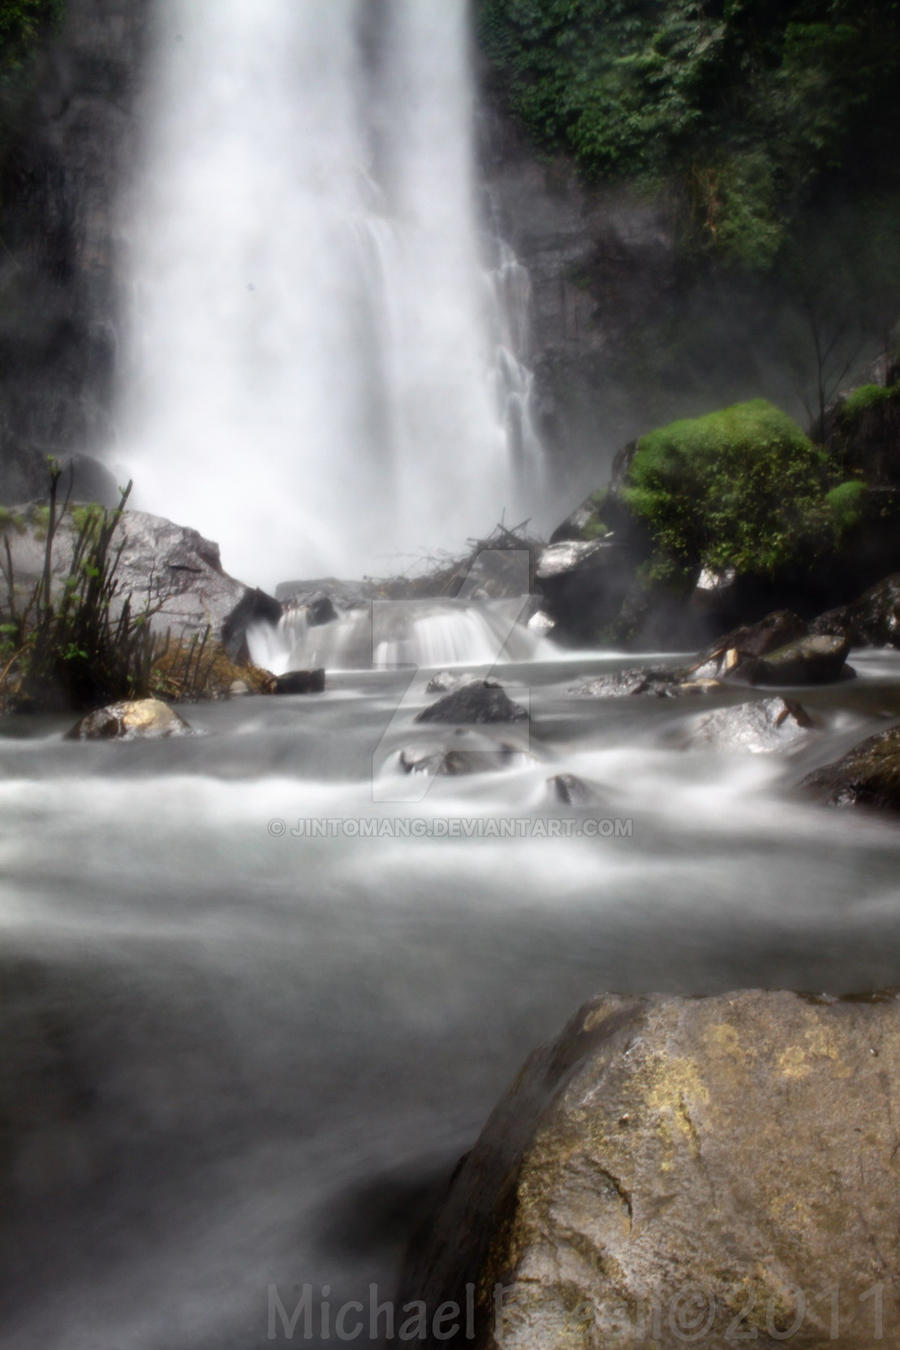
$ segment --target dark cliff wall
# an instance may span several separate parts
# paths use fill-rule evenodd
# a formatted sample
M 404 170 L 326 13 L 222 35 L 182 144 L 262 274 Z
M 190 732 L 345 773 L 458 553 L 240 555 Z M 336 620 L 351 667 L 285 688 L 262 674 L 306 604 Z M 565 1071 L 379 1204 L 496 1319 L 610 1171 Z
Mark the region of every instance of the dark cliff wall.
M 633 438 L 676 417 L 692 416 L 763 393 L 806 421 L 801 395 L 805 378 L 787 359 L 797 315 L 786 315 L 784 297 L 763 279 L 747 278 L 691 256 L 678 237 L 677 217 L 663 197 L 643 197 L 625 186 L 588 185 L 569 157 L 541 153 L 489 93 L 484 93 L 479 122 L 482 159 L 491 218 L 530 272 L 533 291 L 532 337 L 529 361 L 536 374 L 536 414 L 557 475 L 567 486 L 572 502 L 604 481 L 616 450 Z
M 68 0 L 62 25 L 49 46 L 37 56 L 30 91 L 21 98 L 0 171 L 0 499 L 20 500 L 38 490 L 45 482 L 44 455 L 96 451 L 108 437 L 110 395 L 116 352 L 115 258 L 118 247 L 115 193 L 132 155 L 135 138 L 134 109 L 151 0 Z

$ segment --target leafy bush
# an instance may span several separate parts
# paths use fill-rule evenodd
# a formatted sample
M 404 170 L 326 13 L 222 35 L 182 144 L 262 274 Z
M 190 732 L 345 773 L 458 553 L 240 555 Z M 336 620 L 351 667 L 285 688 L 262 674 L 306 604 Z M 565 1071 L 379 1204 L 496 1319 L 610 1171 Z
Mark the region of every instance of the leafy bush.
M 60 585 L 54 578 L 54 546 L 69 500 L 59 500 L 60 468 L 51 461 L 48 506 L 34 510 L 35 537 L 44 541 L 43 569 L 26 602 L 20 604 L 8 534 L 4 534 L 5 575 L 7 594 L 4 636 L 8 658 L 0 680 L 6 700 L 16 707 L 32 709 L 88 708 L 119 699 L 141 697 L 148 692 L 152 663 L 162 640 L 152 633 L 149 621 L 155 611 L 149 602 L 140 613 L 133 613 L 130 596 L 121 597 L 116 572 L 124 541 L 114 548 L 112 539 L 131 491 L 131 483 L 122 491 L 119 506 L 111 511 L 98 506 L 82 510 L 75 526 L 70 562 Z
M 767 578 L 806 566 L 831 543 L 833 517 L 825 498 L 829 476 L 827 457 L 787 415 L 765 400 L 757 400 L 694 419 L 678 421 L 642 437 L 628 471 L 622 497 L 632 514 L 649 528 L 655 547 L 646 572 L 652 580 L 687 588 L 700 565 L 718 569 L 733 565 L 740 574 Z
M 588 175 L 618 176 L 634 181 L 673 179 L 679 184 L 692 238 L 751 268 L 769 268 L 799 211 L 810 201 L 817 185 L 840 176 L 868 185 L 874 176 L 897 178 L 895 147 L 900 128 L 896 90 L 900 76 L 900 6 L 880 0 L 742 0 L 711 4 L 693 0 L 476 0 L 477 34 L 499 88 L 510 108 L 545 147 L 572 152 Z

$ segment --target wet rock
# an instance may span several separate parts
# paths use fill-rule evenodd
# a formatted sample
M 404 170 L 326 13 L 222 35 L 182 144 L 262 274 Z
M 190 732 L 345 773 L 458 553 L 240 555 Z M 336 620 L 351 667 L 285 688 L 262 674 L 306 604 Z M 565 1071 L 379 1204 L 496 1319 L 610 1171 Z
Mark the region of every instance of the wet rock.
M 683 672 L 660 668 L 634 668 L 588 679 L 568 689 L 570 694 L 581 697 L 621 697 L 646 694 L 657 697 L 665 697 L 672 693 L 682 680 Z
M 878 583 L 849 605 L 827 611 L 810 624 L 812 632 L 847 636 L 852 646 L 900 646 L 900 573 L 894 573 Z
M 728 567 L 721 570 L 702 568 L 691 596 L 691 604 L 703 610 L 719 611 L 728 604 L 734 594 L 738 578 L 734 567 Z
M 415 720 L 421 722 L 470 723 L 513 722 L 527 720 L 529 715 L 526 709 L 510 700 L 501 686 L 492 681 L 466 683 L 418 714 Z
M 338 613 L 330 596 L 323 592 L 315 592 L 305 603 L 308 627 L 322 626 L 337 620 Z
M 548 546 L 541 554 L 535 576 L 535 586 L 541 598 L 541 608 L 553 622 L 555 638 L 578 645 L 596 643 L 599 634 L 620 620 L 626 600 L 634 585 L 635 556 L 631 547 L 614 537 L 591 540 L 566 540 Z
M 174 710 L 157 698 L 115 703 L 94 711 L 81 718 L 65 735 L 65 739 L 78 740 L 121 739 L 150 739 L 193 734 L 190 725 Z
M 703 654 L 691 673 L 697 678 L 716 678 L 735 671 L 750 659 L 761 657 L 807 634 L 808 626 L 799 616 L 788 610 L 778 610 L 767 615 L 756 623 L 736 628 L 717 639 Z
M 242 679 L 234 679 L 229 687 L 229 697 L 238 697 L 248 695 L 252 692 L 246 682 Z
M 554 619 L 543 610 L 537 610 L 529 619 L 527 623 L 528 629 L 540 636 L 547 636 L 552 633 L 556 625 Z
M 575 775 L 568 773 L 561 773 L 547 779 L 547 784 L 551 800 L 564 805 L 586 805 L 596 801 L 596 796 L 585 782 Z
M 840 759 L 813 772 L 803 779 L 800 786 L 808 790 L 830 806 L 843 807 L 864 806 L 900 812 L 900 723 L 859 743 Z
M 441 671 L 430 678 L 426 685 L 426 693 L 448 693 L 472 681 L 474 677 L 470 674 L 445 671 Z
M 447 1299 L 465 1306 L 466 1285 L 474 1286 L 475 1312 L 465 1343 L 482 1350 L 550 1350 L 638 1350 L 651 1345 L 667 1350 L 689 1343 L 701 1350 L 717 1350 L 739 1337 L 765 1348 L 786 1342 L 797 1350 L 868 1350 L 874 1340 L 873 1301 L 881 1298 L 880 1326 L 898 1327 L 896 1188 L 896 1085 L 900 1071 L 900 1004 L 894 994 L 849 1000 L 750 990 L 704 998 L 601 996 L 582 1007 L 555 1042 L 533 1053 L 491 1116 L 477 1144 L 457 1170 L 438 1218 L 409 1264 L 401 1293 L 434 1308 Z M 831 1293 L 841 1290 L 836 1321 Z
M 678 739 L 685 747 L 744 751 L 752 753 L 765 753 L 787 748 L 805 739 L 813 724 L 812 719 L 799 703 L 781 698 L 770 698 L 716 709 L 693 720 L 686 731 L 679 734 Z
M 294 670 L 275 677 L 274 686 L 274 694 L 306 694 L 323 692 L 325 688 L 325 668 L 317 668 L 312 670 Z
M 850 649 L 849 639 L 842 635 L 814 634 L 789 643 L 769 653 L 765 657 L 739 663 L 733 674 L 746 676 L 754 685 L 792 685 L 833 683 L 846 673 L 845 662 Z
M 432 776 L 451 777 L 504 770 L 518 767 L 530 756 L 524 746 L 498 740 L 464 729 L 458 729 L 452 741 L 448 743 L 425 742 L 405 748 L 400 752 L 399 765 L 405 773 L 424 773 Z

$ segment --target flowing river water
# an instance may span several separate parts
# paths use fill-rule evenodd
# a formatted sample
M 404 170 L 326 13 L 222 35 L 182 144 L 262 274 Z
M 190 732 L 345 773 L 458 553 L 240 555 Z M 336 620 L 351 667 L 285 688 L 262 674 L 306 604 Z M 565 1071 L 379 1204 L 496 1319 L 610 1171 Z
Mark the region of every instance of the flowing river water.
M 396 751 L 435 736 L 412 719 L 427 702 L 425 670 L 357 670 L 331 675 L 324 696 L 239 699 L 185 710 L 201 736 L 153 743 L 66 743 L 64 720 L 7 720 L 0 746 L 3 774 L 0 1128 L 3 1248 L 0 1344 L 13 1350 L 249 1350 L 286 1339 L 281 1321 L 270 1324 L 273 1289 L 289 1312 L 306 1286 L 323 1302 L 391 1296 L 406 1245 L 434 1196 L 530 1047 L 553 1034 L 583 998 L 602 990 L 703 992 L 751 985 L 841 991 L 898 983 L 898 832 L 884 819 L 816 807 L 795 790 L 797 779 L 900 713 L 900 654 L 854 653 L 857 681 L 799 695 L 818 723 L 795 752 L 768 755 L 682 748 L 682 732 L 702 710 L 742 698 L 576 698 L 568 690 L 580 676 L 635 664 L 635 656 L 573 654 L 495 669 L 511 696 L 529 702 L 531 730 L 498 729 L 519 751 L 504 770 L 428 781 L 398 772 Z M 591 787 L 591 803 L 573 807 L 554 800 L 547 779 L 575 773 Z M 296 1343 L 334 1344 L 319 1322 L 309 1338 L 297 1324 Z

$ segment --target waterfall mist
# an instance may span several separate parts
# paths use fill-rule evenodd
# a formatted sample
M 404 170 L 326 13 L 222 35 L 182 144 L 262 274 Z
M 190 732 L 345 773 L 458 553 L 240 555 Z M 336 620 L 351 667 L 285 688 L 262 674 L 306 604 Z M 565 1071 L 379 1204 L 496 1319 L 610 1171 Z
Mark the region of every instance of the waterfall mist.
M 285 576 L 397 571 L 397 555 L 460 547 L 466 537 L 523 514 L 538 488 L 540 450 L 528 418 L 529 373 L 522 364 L 528 301 L 527 276 L 504 246 L 481 230 L 474 171 L 467 4 L 441 0 L 327 0 L 163 0 L 159 7 L 140 168 L 122 206 L 127 245 L 129 329 L 113 454 L 136 479 L 135 504 L 194 526 L 220 542 L 226 569 L 266 586 Z

